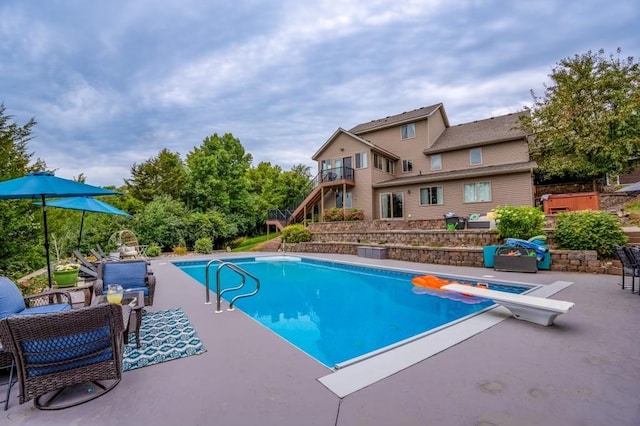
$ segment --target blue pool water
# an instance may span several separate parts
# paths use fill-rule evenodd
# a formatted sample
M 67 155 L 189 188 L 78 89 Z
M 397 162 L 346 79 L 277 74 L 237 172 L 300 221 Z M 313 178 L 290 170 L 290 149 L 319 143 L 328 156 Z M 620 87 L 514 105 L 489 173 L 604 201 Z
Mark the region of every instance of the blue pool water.
M 235 306 L 297 347 L 330 368 L 347 361 L 411 338 L 485 309 L 493 305 L 492 301 L 466 297 L 454 300 L 425 293 L 423 287 L 415 287 L 410 279 L 426 273 L 406 271 L 378 269 L 366 266 L 302 258 L 298 261 L 266 261 L 252 257 L 221 260 L 233 263 L 257 277 L 261 283 L 260 291 L 254 296 L 237 300 Z M 174 262 L 184 272 L 204 284 L 206 261 Z M 240 277 L 224 267 L 221 272 L 221 289 L 239 285 Z M 488 282 L 491 289 L 521 293 L 531 288 Z M 215 291 L 217 264 L 209 268 L 211 290 Z M 441 278 L 471 284 L 476 282 L 440 274 Z M 228 301 L 239 292 L 227 292 L 223 297 Z M 253 289 L 253 284 L 249 279 L 246 287 Z M 439 294 L 444 292 L 430 291 Z

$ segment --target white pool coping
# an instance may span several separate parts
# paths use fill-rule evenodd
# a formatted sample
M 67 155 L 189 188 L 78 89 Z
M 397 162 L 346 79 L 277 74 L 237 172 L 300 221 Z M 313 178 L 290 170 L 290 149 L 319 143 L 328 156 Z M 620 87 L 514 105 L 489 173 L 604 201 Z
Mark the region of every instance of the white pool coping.
M 460 322 L 419 339 L 373 357 L 340 369 L 328 375 L 318 378 L 320 382 L 339 397 L 342 398 L 407 368 L 465 340 L 495 325 L 512 316 L 509 310 L 501 306 L 497 306 L 467 320 Z M 547 285 L 541 285 L 533 291 L 526 294 L 546 298 L 570 286 L 574 282 L 562 281 L 557 281 Z M 522 326 L 540 326 L 527 322 L 523 322 Z

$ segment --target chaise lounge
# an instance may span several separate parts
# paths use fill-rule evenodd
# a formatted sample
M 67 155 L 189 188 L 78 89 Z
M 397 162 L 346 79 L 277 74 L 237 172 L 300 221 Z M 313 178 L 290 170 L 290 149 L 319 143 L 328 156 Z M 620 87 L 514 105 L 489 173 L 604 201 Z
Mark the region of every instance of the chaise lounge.
M 456 284 L 447 284 L 440 289 L 493 300 L 508 309 L 516 319 L 524 320 L 545 326 L 551 326 L 558 315 L 566 313 L 574 306 L 573 302 L 562 301 L 534 296 L 510 293 L 466 285 Z

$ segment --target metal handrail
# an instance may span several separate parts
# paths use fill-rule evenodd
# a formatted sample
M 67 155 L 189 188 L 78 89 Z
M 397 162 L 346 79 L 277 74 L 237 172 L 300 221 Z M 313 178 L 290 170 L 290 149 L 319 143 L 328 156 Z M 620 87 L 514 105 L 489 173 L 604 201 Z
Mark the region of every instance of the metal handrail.
M 212 259 L 206 264 L 205 271 L 205 287 L 206 291 L 205 300 L 205 304 L 211 304 L 210 299 L 210 283 L 209 272 L 209 268 L 212 263 L 217 262 L 221 264 L 225 262 L 219 259 Z
M 243 288 L 246 283 L 246 277 L 253 279 L 256 283 L 256 289 L 248 293 L 237 295 L 230 301 L 228 311 L 232 311 L 235 309 L 233 305 L 238 299 L 251 296 L 257 294 L 260 288 L 260 280 L 252 274 L 233 263 L 227 262 L 217 259 L 212 259 L 207 264 L 205 268 L 205 272 L 206 304 L 210 304 L 209 297 L 210 290 L 209 269 L 210 265 L 215 262 L 219 263 L 216 273 L 216 313 L 221 313 L 221 302 L 222 294 L 228 291 L 234 291 Z M 225 266 L 242 277 L 242 282 L 237 286 L 220 290 L 221 282 L 220 277 L 221 271 Z

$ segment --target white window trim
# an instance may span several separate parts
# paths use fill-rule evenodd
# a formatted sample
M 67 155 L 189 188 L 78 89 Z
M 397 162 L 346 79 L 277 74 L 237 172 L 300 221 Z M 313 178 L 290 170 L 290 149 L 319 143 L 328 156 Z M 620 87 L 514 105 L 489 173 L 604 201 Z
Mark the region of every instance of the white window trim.
M 470 165 L 482 165 L 483 163 L 483 155 L 482 148 L 480 147 L 478 148 L 471 148 L 469 152 L 469 155 Z M 480 161 L 476 163 L 473 162 L 473 152 L 479 152 L 480 156 Z
M 435 186 L 430 186 L 420 187 L 419 190 L 419 196 L 418 194 L 420 206 L 440 206 L 444 205 L 444 199 L 443 186 L 441 185 L 433 185 Z M 432 203 L 423 204 L 421 194 L 423 189 L 431 189 L 434 188 L 440 188 L 439 192 L 441 193 L 442 197 L 442 202 L 440 203 L 430 204 Z
M 405 197 L 404 191 L 398 191 L 394 192 L 385 192 L 379 194 L 379 204 L 380 219 L 385 220 L 404 220 L 404 216 L 405 212 L 404 211 Z M 383 217 L 383 205 L 382 198 L 386 195 L 391 196 L 391 208 L 393 209 L 393 194 L 400 194 L 401 199 L 402 203 L 402 216 L 398 217 L 393 217 L 393 211 L 390 211 L 391 217 Z
M 416 137 L 415 123 L 408 123 L 406 124 L 401 126 L 401 139 L 403 140 L 407 140 L 412 139 Z M 408 129 L 411 128 L 413 129 L 413 134 L 410 136 L 405 137 L 405 133 L 404 131 L 405 127 L 407 130 L 407 135 L 409 134 Z
M 437 170 L 442 170 L 442 158 L 441 154 L 435 154 L 431 156 L 430 166 L 432 171 Z M 440 167 L 438 168 L 434 168 L 433 165 L 433 158 L 439 158 Z
M 492 202 L 492 186 L 491 181 L 487 180 L 488 181 L 480 181 L 465 183 L 463 185 L 463 203 L 479 203 Z M 472 185 L 476 186 L 479 184 L 483 184 L 483 183 L 487 184 L 489 188 L 489 199 L 487 200 L 477 200 L 467 201 L 465 198 L 465 186 L 468 185 Z M 476 191 L 475 190 L 477 196 L 477 189 Z
M 413 160 L 407 159 L 409 160 L 402 160 L 402 173 L 409 173 L 413 172 Z

